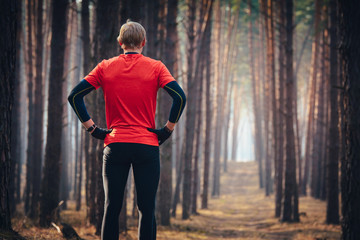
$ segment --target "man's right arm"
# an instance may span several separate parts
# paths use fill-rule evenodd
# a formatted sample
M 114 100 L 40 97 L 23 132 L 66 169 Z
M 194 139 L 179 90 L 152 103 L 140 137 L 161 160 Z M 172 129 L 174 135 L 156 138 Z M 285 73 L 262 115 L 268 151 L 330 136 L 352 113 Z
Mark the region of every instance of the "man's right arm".
M 98 139 L 104 140 L 107 134 L 111 132 L 113 130 L 101 129 L 103 128 L 98 128 L 90 117 L 86 109 L 83 97 L 95 89 L 95 87 L 85 80 L 83 80 L 76 86 L 75 86 L 68 97 L 68 100 L 74 111 L 84 127 L 90 132 L 92 136 Z

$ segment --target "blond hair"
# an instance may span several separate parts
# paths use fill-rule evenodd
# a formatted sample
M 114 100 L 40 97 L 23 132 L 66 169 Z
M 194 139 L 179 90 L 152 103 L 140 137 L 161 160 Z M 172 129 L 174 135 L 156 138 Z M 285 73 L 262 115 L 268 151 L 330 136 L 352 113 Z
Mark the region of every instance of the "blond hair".
M 146 36 L 146 32 L 143 26 L 140 24 L 136 22 L 131 21 L 128 19 L 126 23 L 121 26 L 119 36 L 117 37 L 117 41 L 123 45 L 120 46 L 124 49 L 129 49 L 142 48 L 141 44 L 145 38 Z

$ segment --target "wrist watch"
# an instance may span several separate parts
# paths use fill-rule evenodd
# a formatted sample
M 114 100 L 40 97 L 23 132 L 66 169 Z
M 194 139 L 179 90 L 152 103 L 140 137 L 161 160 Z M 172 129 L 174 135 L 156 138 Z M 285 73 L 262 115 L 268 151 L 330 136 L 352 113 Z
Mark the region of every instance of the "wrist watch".
M 172 130 L 170 130 L 165 124 L 164 128 L 166 132 L 171 133 L 174 131 Z
M 93 131 L 96 127 L 96 125 L 94 124 L 85 131 L 89 132 Z

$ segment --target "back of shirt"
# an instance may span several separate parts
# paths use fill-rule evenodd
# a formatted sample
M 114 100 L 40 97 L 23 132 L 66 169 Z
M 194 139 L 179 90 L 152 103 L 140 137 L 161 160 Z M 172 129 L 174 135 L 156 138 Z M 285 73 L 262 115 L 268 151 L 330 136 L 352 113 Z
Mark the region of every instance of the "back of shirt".
M 149 132 L 146 128 L 155 128 L 155 118 L 157 91 L 160 87 L 163 88 L 168 82 L 175 81 L 163 63 L 144 56 L 141 54 L 123 54 L 122 55 L 100 62 L 84 79 L 97 89 L 101 87 L 104 93 L 107 123 L 107 127 L 113 129 L 112 133 L 108 134 L 104 141 L 105 145 L 115 142 L 139 143 L 144 144 L 158 146 L 158 140 L 156 134 Z

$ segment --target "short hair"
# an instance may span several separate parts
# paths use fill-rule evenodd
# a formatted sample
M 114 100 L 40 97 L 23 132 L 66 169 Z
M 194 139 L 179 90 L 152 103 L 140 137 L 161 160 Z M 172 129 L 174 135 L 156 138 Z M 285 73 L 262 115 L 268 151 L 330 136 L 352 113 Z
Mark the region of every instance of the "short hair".
M 144 28 L 140 23 L 134 22 L 129 19 L 128 19 L 126 23 L 122 25 L 120 29 L 119 36 L 117 37 L 117 41 L 122 43 L 122 48 L 125 49 L 129 48 L 132 49 L 136 48 L 140 48 L 141 46 L 142 41 L 144 40 L 146 36 L 146 32 Z

